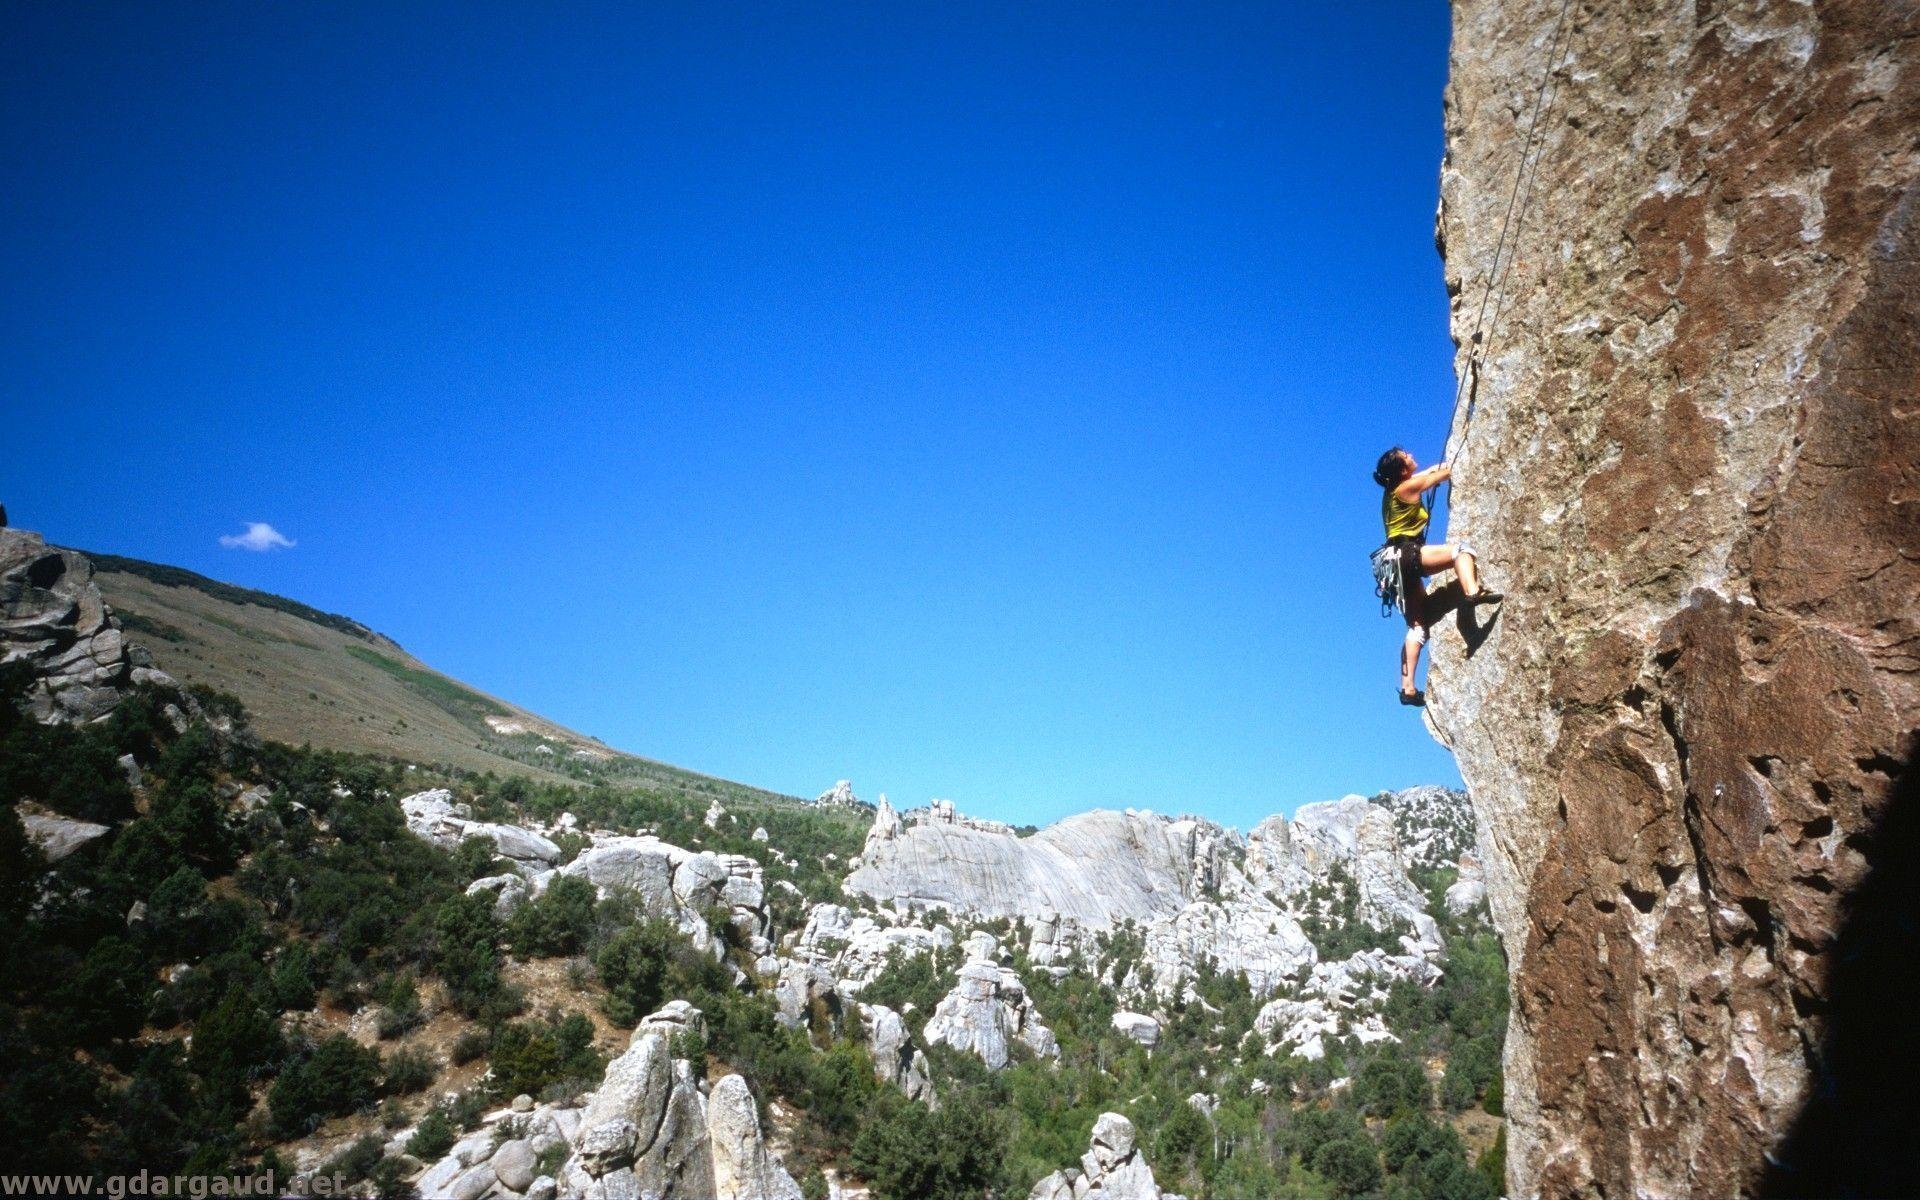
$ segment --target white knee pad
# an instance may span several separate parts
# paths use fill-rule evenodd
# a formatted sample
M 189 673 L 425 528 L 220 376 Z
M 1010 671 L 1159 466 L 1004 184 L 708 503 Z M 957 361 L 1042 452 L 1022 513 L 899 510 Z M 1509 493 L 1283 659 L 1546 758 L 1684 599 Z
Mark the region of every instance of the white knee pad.
M 1424 624 L 1417 624 L 1410 627 L 1407 636 L 1408 640 L 1417 645 L 1425 645 L 1428 639 L 1428 632 Z
M 1463 541 L 1455 543 L 1454 550 L 1456 558 L 1460 556 L 1469 556 L 1477 559 L 1477 553 L 1471 545 Z

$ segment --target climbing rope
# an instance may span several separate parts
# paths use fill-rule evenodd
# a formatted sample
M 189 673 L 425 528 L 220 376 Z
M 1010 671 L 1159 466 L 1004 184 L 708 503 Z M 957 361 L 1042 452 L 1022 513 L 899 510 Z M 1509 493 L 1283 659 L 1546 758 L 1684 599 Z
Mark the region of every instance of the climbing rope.
M 1556 77 L 1563 56 L 1571 49 L 1574 29 L 1567 20 L 1574 0 L 1563 0 L 1550 43 L 1546 65 L 1536 94 L 1516 174 L 1469 345 L 1468 361 L 1457 382 L 1453 410 L 1457 418 L 1462 397 L 1467 401 L 1466 419 L 1458 424 L 1463 435 L 1474 415 L 1481 362 L 1485 361 L 1491 345 L 1490 337 L 1507 302 L 1501 283 L 1512 260 L 1508 242 L 1516 248 L 1542 153 L 1534 152 L 1542 117 L 1557 97 Z M 1443 461 L 1451 461 L 1452 422 Z M 1491 322 L 1486 315 L 1497 291 L 1501 302 L 1494 307 Z M 1449 480 L 1447 491 L 1449 508 L 1452 486 Z M 1483 345 L 1483 333 L 1489 338 Z

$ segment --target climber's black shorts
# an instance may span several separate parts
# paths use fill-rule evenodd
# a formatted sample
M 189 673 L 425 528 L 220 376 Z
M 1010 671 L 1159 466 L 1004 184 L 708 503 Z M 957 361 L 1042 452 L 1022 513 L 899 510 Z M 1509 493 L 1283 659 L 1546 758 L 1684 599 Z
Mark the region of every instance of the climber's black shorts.
M 1422 536 L 1392 538 L 1389 543 L 1400 551 L 1398 557 L 1402 596 L 1410 594 L 1421 583 L 1420 554 L 1426 540 Z

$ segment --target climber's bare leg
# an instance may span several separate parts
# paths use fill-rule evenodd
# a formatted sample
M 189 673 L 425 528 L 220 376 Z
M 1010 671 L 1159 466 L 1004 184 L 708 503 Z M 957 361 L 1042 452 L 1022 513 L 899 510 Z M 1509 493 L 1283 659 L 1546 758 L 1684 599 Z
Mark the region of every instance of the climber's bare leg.
M 1451 568 L 1455 569 L 1460 582 L 1463 595 L 1470 597 L 1480 592 L 1481 588 L 1475 557 L 1471 551 L 1459 552 L 1453 544 L 1436 545 L 1421 548 L 1421 571 L 1423 575 L 1429 575 Z
M 1418 691 L 1415 682 L 1419 657 L 1427 639 L 1425 620 L 1426 597 L 1424 587 L 1418 579 L 1410 579 L 1405 582 L 1404 609 L 1408 630 L 1402 645 L 1400 659 L 1400 691 L 1404 696 Z

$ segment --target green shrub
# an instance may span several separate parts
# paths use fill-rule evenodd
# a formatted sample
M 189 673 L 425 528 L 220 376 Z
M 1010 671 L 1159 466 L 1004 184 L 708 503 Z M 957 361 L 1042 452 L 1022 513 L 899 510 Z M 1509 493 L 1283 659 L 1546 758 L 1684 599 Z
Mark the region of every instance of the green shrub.
M 1348 1134 L 1323 1143 L 1314 1152 L 1309 1164 L 1313 1170 L 1332 1184 L 1340 1195 L 1357 1195 L 1377 1188 L 1383 1179 L 1379 1152 L 1371 1139 L 1362 1134 Z
M 306 1010 L 313 1007 L 317 994 L 312 974 L 313 958 L 311 951 L 304 942 L 294 941 L 285 948 L 274 961 L 270 977 L 274 1000 L 284 1010 Z
M 426 1089 L 439 1074 L 439 1063 L 426 1051 L 408 1048 L 398 1050 L 386 1059 L 381 1090 L 390 1095 L 410 1094 Z
M 453 1004 L 468 1016 L 477 1015 L 500 995 L 502 988 L 496 946 L 498 926 L 492 910 L 492 900 L 488 896 L 456 894 L 445 899 L 437 909 L 435 924 L 436 942 L 434 966 L 446 985 Z
M 1164 1116 L 1150 1126 L 1151 1160 L 1160 1171 L 1178 1174 L 1190 1169 L 1203 1154 L 1211 1150 L 1212 1130 L 1208 1119 L 1184 1100 L 1176 1100 L 1167 1106 Z
M 1383 1053 L 1366 1063 L 1353 1084 L 1353 1099 L 1371 1116 L 1387 1118 L 1424 1112 L 1431 1106 L 1431 1089 L 1423 1067 L 1419 1063 L 1390 1053 Z
M 455 1066 L 464 1065 L 483 1057 L 487 1054 L 491 1038 L 485 1030 L 470 1028 L 463 1031 L 456 1039 L 450 1051 L 451 1060 Z
M 455 853 L 457 868 L 468 882 L 507 872 L 509 868 L 497 855 L 495 843 L 488 837 L 473 835 L 462 840 Z
M 1507 1136 L 1506 1127 L 1503 1122 L 1493 1144 L 1479 1156 L 1475 1163 L 1475 1171 L 1485 1179 L 1492 1195 L 1501 1195 L 1505 1192 L 1506 1178 Z
M 563 1143 L 550 1146 L 536 1157 L 533 1169 L 536 1178 L 543 1175 L 559 1178 L 561 1170 L 570 1153 L 570 1147 Z
M 487 1109 L 487 1096 L 480 1088 L 470 1088 L 458 1094 L 446 1106 L 447 1116 L 457 1129 L 470 1131 L 478 1127 Z
M 381 1065 L 379 1055 L 340 1033 L 326 1038 L 282 1075 L 269 1093 L 270 1125 L 277 1137 L 298 1137 L 312 1131 L 326 1116 L 345 1116 L 372 1103 L 377 1094 Z
M 110 904 L 122 912 L 136 900 L 146 900 L 165 881 L 182 868 L 193 868 L 174 839 L 152 819 L 137 819 L 123 826 L 112 838 L 101 865 L 99 880 Z
M 418 1190 L 405 1179 L 411 1169 L 411 1165 L 397 1158 L 383 1158 L 369 1173 L 367 1179 L 379 1200 L 419 1200 Z
M 392 978 L 377 996 L 383 1004 L 376 1021 L 376 1033 L 381 1040 L 389 1040 L 417 1028 L 424 1020 L 416 986 L 410 974 L 403 973 Z
M 227 991 L 216 1005 L 198 1019 L 187 1061 L 192 1070 L 206 1081 L 207 1092 L 220 1103 L 247 1106 L 246 1085 L 285 1052 L 275 1016 L 263 1008 L 252 991 L 236 987 Z
M 853 1145 L 849 1163 L 870 1183 L 877 1200 L 977 1200 L 983 1193 L 1009 1186 L 1000 1176 L 1009 1134 L 1001 1114 L 983 1104 L 950 1102 L 934 1113 L 919 1103 L 900 1102 L 887 1104 L 863 1125 Z
M 1483 1110 L 1489 1114 L 1498 1117 L 1504 1116 L 1503 1078 L 1497 1068 L 1485 1087 L 1481 1102 Z
M 136 1033 L 141 1025 L 148 1006 L 148 998 L 155 989 L 152 971 L 143 957 L 125 939 L 111 935 L 93 945 L 75 973 L 53 994 L 53 1017 L 58 1038 L 82 1045 L 94 1045 Z
M 429 1164 L 444 1156 L 458 1138 L 458 1131 L 442 1107 L 436 1105 L 421 1120 L 407 1143 L 408 1153 L 417 1159 Z
M 383 1157 L 383 1141 L 375 1136 L 369 1135 L 357 1139 L 346 1149 L 324 1163 L 320 1169 L 321 1174 L 342 1176 L 348 1183 L 355 1183 L 367 1178 Z
M 513 1022 L 501 1026 L 493 1036 L 489 1059 L 495 1087 L 504 1098 L 524 1094 L 538 1096 L 552 1084 L 573 1080 L 597 1080 L 605 1068 L 605 1059 L 593 1049 L 593 1025 L 587 1018 L 577 1013 L 541 1022 Z
M 539 897 L 521 906 L 507 922 L 506 936 L 518 954 L 531 957 L 550 957 L 577 954 L 586 949 L 595 925 L 596 890 L 593 884 L 576 876 L 556 877 Z
M 860 998 L 864 1003 L 882 1005 L 907 1014 L 906 1020 L 916 1035 L 955 982 L 954 961 L 958 954 L 938 957 L 931 954 L 906 954 L 896 946 L 889 951 L 882 969 L 861 992 Z
M 7 727 L 0 731 L 0 802 L 9 807 L 22 798 L 39 801 L 55 811 L 80 819 L 107 824 L 133 815 L 134 795 L 117 761 L 119 750 L 97 727 L 41 726 L 17 716 L 17 697 L 25 693 L 20 681 L 32 676 L 24 664 L 8 664 L 12 669 L 0 687 L 0 706 L 7 714 Z
M 697 949 L 677 929 L 664 920 L 648 918 L 617 933 L 596 955 L 595 966 L 609 994 L 605 1007 L 610 1020 L 629 1028 L 670 998 L 732 990 L 722 967 Z

